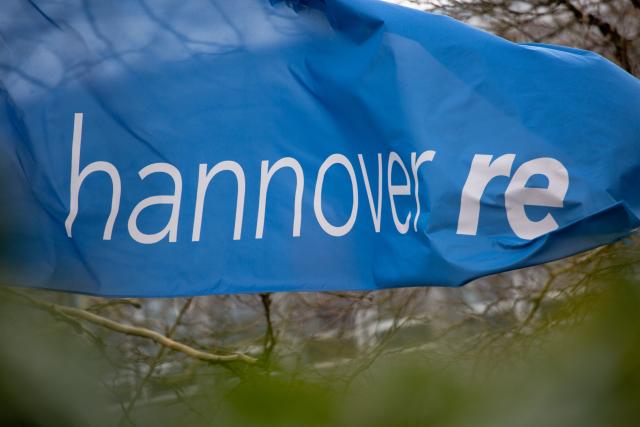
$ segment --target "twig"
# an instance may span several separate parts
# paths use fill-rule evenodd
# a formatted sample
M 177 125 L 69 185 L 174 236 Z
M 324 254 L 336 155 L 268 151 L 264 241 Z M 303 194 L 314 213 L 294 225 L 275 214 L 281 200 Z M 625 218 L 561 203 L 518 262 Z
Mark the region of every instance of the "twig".
M 271 356 L 276 343 L 276 341 L 272 324 L 271 313 L 271 295 L 268 293 L 263 293 L 259 295 L 264 309 L 265 316 L 266 328 L 263 346 L 264 350 L 261 358 L 266 366 L 268 366 L 270 361 Z
M 167 347 L 160 346 L 156 354 L 149 364 L 149 368 L 145 375 L 138 384 L 127 406 L 123 410 L 123 417 L 121 420 L 121 425 L 124 420 L 130 421 L 130 415 L 134 408 L 144 388 L 144 387 L 155 371 L 157 367 L 166 353 Z M 168 331 L 166 335 L 167 338 L 172 338 L 183 317 L 191 305 L 193 298 L 188 298 L 183 305 L 174 322 Z

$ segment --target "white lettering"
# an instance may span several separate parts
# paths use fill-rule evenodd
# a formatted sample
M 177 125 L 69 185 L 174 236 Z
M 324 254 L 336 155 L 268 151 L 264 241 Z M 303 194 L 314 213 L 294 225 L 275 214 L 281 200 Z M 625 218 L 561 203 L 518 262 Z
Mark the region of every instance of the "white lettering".
M 564 198 L 567 192 L 569 183 L 568 171 L 558 160 L 551 158 L 538 158 L 522 164 L 515 172 L 505 192 L 505 205 L 508 221 L 515 234 L 522 239 L 533 239 L 558 228 L 558 224 L 549 212 L 540 221 L 533 221 L 528 218 L 525 209 L 525 205 L 551 207 L 559 208 L 563 206 Z M 533 176 L 538 174 L 546 176 L 548 180 L 548 188 L 534 188 L 526 187 L 527 181 Z
M 375 232 L 380 232 L 381 216 L 382 192 L 382 177 L 383 173 L 382 168 L 382 156 L 379 152 L 377 156 L 378 160 L 378 176 L 377 209 L 374 205 L 373 197 L 367 172 L 363 157 L 360 153 L 358 157 L 365 185 L 365 188 L 374 225 Z
M 416 208 L 416 212 L 414 220 L 414 231 L 417 231 L 417 226 L 418 220 L 421 210 L 419 198 L 419 189 L 418 170 L 421 165 L 427 161 L 431 162 L 434 158 L 436 153 L 432 150 L 428 150 L 420 154 L 416 161 L 416 153 L 414 152 L 411 153 L 411 160 L 413 176 L 415 184 L 415 192 Z
M 243 218 L 245 194 L 245 177 L 243 169 L 237 162 L 231 161 L 223 161 L 216 164 L 212 169 L 207 172 L 207 165 L 202 163 L 199 167 L 199 171 L 197 192 L 192 237 L 192 241 L 199 241 L 200 237 L 205 196 L 209 185 L 214 176 L 223 171 L 227 171 L 231 172 L 235 175 L 237 184 L 236 210 L 233 237 L 234 240 L 240 240 Z
M 314 197 L 314 211 L 318 222 L 325 231 L 332 236 L 339 237 L 348 233 L 352 228 L 356 221 L 358 206 L 358 191 L 355 173 L 352 165 L 344 155 L 338 154 L 332 154 L 320 166 L 316 183 Z M 322 210 L 322 192 L 324 177 L 328 169 L 335 164 L 341 164 L 347 171 L 351 180 L 352 194 L 352 207 L 349 219 L 343 226 L 334 226 L 327 221 Z
M 155 173 L 166 173 L 174 180 L 174 195 L 166 195 L 154 196 L 144 199 L 135 206 L 130 216 L 128 223 L 128 229 L 130 234 L 133 239 L 140 243 L 147 244 L 152 244 L 161 241 L 165 236 L 169 235 L 169 242 L 176 242 L 177 238 L 178 223 L 182 188 L 182 180 L 180 172 L 172 165 L 165 163 L 156 163 L 146 166 L 138 172 L 141 179 L 145 179 L 149 175 Z M 151 234 L 142 233 L 139 229 L 137 223 L 137 219 L 142 210 L 150 206 L 159 204 L 171 204 L 172 208 L 170 218 L 167 224 L 161 231 Z
M 473 159 L 469 174 L 462 191 L 460 211 L 458 221 L 457 234 L 468 235 L 476 235 L 479 220 L 480 210 L 480 202 L 486 188 L 490 181 L 499 176 L 509 177 L 510 175 L 512 164 L 515 158 L 515 154 L 506 154 L 499 157 L 492 162 L 493 155 L 484 155 L 476 154 Z
M 111 238 L 114 225 L 119 209 L 121 192 L 121 183 L 119 173 L 113 164 L 105 161 L 97 161 L 89 164 L 79 172 L 83 121 L 83 113 L 75 113 L 74 118 L 74 124 L 72 144 L 72 152 L 70 186 L 70 197 L 69 214 L 65 221 L 65 226 L 68 237 L 72 238 L 72 227 L 78 212 L 79 194 L 81 186 L 85 179 L 91 174 L 97 172 L 104 172 L 110 177 L 112 184 L 112 190 L 111 209 L 104 228 L 103 237 L 104 240 L 110 240 Z
M 401 234 L 405 234 L 408 231 L 411 214 L 412 213 L 408 212 L 404 222 L 400 221 L 397 214 L 394 197 L 399 196 L 410 195 L 411 192 L 409 176 L 408 172 L 404 164 L 398 154 L 392 151 L 389 156 L 388 165 L 388 189 L 390 201 L 392 216 L 395 225 L 397 229 Z M 405 176 L 405 184 L 397 185 L 392 183 L 393 167 L 396 163 L 400 166 Z
M 255 238 L 260 240 L 263 236 L 265 218 L 266 202 L 266 198 L 269 184 L 271 179 L 276 172 L 282 168 L 288 167 L 294 171 L 296 178 L 296 186 L 294 204 L 293 237 L 300 237 L 301 221 L 301 206 L 304 184 L 304 176 L 303 171 L 298 161 L 290 157 L 286 157 L 279 160 L 269 169 L 269 162 L 265 160 L 261 162 L 261 174 L 259 200 L 257 223 Z

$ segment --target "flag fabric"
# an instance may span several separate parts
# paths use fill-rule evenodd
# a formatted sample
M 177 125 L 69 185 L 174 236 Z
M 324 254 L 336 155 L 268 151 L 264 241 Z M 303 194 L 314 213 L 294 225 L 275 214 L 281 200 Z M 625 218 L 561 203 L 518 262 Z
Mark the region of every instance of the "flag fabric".
M 477 277 L 551 261 L 624 238 L 640 225 L 640 81 L 595 53 L 554 45 L 516 44 L 454 20 L 373 0 L 339 0 L 284 2 L 260 0 L 139 0 L 126 2 L 5 0 L 0 18 L 0 211 L 2 218 L 2 283 L 109 296 L 145 297 L 283 291 L 366 290 L 406 286 L 459 286 Z

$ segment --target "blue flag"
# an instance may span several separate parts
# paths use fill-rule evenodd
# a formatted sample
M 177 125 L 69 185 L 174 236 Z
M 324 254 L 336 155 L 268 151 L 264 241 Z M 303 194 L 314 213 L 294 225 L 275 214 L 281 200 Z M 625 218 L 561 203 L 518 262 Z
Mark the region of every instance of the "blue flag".
M 0 18 L 0 203 L 4 242 L 1 272 L 3 283 L 100 295 L 145 297 L 283 291 L 361 290 L 424 285 L 458 286 L 480 276 L 550 261 L 621 239 L 640 225 L 640 81 L 595 53 L 558 46 L 513 43 L 451 19 L 372 0 L 332 0 L 289 3 L 263 0 L 142 0 L 129 2 L 5 0 Z

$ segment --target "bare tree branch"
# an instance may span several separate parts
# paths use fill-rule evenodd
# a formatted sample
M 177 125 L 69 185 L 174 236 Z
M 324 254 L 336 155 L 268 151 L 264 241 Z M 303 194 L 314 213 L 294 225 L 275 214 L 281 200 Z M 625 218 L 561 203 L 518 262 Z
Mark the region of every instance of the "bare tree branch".
M 264 310 L 266 325 L 266 329 L 264 339 L 263 347 L 264 349 L 262 357 L 264 363 L 268 366 L 274 348 L 276 343 L 273 328 L 271 316 L 271 295 L 268 293 L 261 293 L 260 296 L 261 300 Z
M 577 20 L 586 24 L 597 28 L 604 37 L 608 37 L 614 46 L 616 51 L 616 57 L 619 61 L 621 66 L 627 71 L 631 73 L 632 69 L 631 63 L 628 51 L 630 41 L 621 35 L 619 31 L 612 25 L 603 19 L 591 13 L 584 11 L 570 0 L 557 0 L 558 3 L 564 5 L 574 16 Z M 636 2 L 640 0 L 633 0 Z
M 149 339 L 164 347 L 174 351 L 180 352 L 192 358 L 213 364 L 239 361 L 251 364 L 256 363 L 256 359 L 243 353 L 219 354 L 215 354 L 199 350 L 181 343 L 150 329 L 123 324 L 87 311 L 85 310 L 36 300 L 13 290 L 6 290 L 18 296 L 27 301 L 31 304 L 45 310 L 67 316 L 73 319 L 79 319 L 119 333 Z

